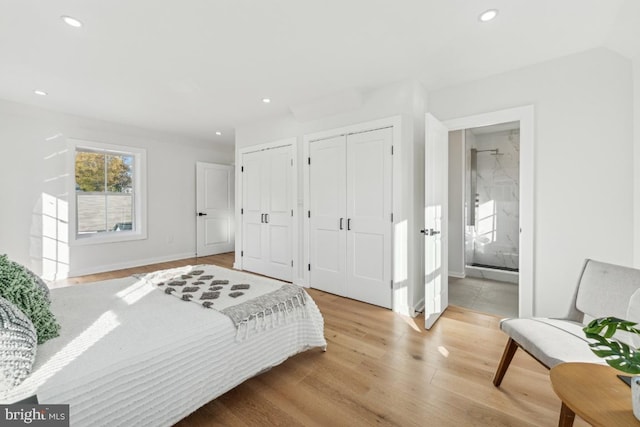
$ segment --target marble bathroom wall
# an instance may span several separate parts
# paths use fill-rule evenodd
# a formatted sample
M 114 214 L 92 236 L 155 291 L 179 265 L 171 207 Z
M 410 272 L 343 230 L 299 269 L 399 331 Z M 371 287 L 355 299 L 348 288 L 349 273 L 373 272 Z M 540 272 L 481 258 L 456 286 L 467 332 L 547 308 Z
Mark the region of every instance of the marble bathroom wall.
M 468 130 L 466 141 L 467 153 L 473 148 L 477 149 L 477 200 L 475 204 L 476 216 L 475 226 L 470 226 L 467 221 L 466 252 L 466 265 L 478 264 L 513 269 L 517 269 L 519 262 L 519 153 L 520 144 L 518 129 L 487 133 L 478 133 Z

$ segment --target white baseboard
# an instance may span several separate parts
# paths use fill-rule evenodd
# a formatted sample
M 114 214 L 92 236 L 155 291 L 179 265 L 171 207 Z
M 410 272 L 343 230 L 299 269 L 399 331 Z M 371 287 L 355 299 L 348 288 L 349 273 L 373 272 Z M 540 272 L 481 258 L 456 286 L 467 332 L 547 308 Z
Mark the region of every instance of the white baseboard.
M 310 286 L 302 279 L 295 279 L 292 283 L 301 287 L 306 288 L 310 288 Z
M 463 273 L 449 271 L 448 274 L 451 277 L 458 278 L 462 279 L 466 277 L 466 275 L 463 271 Z
M 195 252 L 190 252 L 188 253 L 175 254 L 159 257 L 141 259 L 107 265 L 103 265 L 91 267 L 70 270 L 67 277 L 74 277 L 119 270 L 136 267 L 159 263 L 178 260 L 195 257 Z

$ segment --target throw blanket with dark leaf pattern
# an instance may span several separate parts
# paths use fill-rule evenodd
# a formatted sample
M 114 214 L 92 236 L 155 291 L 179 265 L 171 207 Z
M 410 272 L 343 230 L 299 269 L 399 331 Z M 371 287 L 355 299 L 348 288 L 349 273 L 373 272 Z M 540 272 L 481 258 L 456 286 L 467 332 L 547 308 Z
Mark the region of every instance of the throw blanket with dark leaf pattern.
M 159 271 L 139 276 L 152 286 L 184 301 L 198 304 L 207 309 L 214 309 L 229 317 L 237 329 L 237 339 L 244 339 L 253 332 L 269 329 L 305 316 L 305 306 L 307 295 L 302 287 L 211 265 L 197 265 Z

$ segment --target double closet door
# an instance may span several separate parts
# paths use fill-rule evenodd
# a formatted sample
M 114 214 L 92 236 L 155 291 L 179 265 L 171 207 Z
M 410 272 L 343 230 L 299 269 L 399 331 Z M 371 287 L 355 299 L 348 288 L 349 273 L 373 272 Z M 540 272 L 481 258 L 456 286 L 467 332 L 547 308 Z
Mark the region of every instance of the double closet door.
M 309 270 L 309 282 L 311 287 L 384 307 L 391 308 L 392 285 L 391 277 L 392 195 L 392 127 L 371 131 L 342 135 L 309 143 Z
M 242 195 L 242 269 L 287 281 L 292 281 L 293 262 L 292 257 L 292 147 L 289 145 L 281 147 L 246 153 L 242 157 L 242 180 L 243 184 Z

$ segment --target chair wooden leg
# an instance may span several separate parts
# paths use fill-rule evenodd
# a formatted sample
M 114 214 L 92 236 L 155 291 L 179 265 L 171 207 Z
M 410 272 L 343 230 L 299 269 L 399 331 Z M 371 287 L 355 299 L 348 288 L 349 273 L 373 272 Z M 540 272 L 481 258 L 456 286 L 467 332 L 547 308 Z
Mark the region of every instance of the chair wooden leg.
M 501 359 L 495 374 L 493 381 L 494 386 L 499 387 L 508 368 L 511 362 L 518 347 L 517 342 L 510 337 L 506 345 Z

